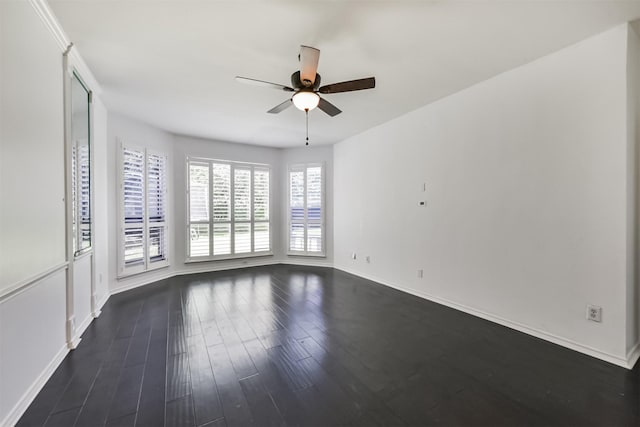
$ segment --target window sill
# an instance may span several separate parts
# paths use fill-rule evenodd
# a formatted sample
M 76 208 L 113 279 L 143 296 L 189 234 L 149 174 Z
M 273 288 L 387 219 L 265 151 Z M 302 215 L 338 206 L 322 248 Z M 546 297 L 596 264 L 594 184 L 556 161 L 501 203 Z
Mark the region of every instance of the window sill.
M 185 264 L 197 263 L 204 262 L 229 261 L 236 260 L 249 260 L 249 259 L 265 257 L 273 256 L 273 252 L 264 252 L 253 254 L 245 254 L 230 256 L 207 257 L 189 258 L 185 259 Z

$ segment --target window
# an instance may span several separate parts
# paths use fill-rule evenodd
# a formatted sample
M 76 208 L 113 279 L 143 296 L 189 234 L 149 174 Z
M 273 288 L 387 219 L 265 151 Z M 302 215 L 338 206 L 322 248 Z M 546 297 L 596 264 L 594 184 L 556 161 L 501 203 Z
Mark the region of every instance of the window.
M 229 162 L 201 159 L 187 159 L 189 187 L 187 192 L 188 200 L 188 260 L 205 260 L 264 255 L 271 253 L 270 207 L 270 168 L 265 165 Z
M 167 219 L 166 158 L 163 154 L 139 148 L 122 146 L 121 179 L 120 185 L 121 197 L 121 220 L 119 270 L 119 276 L 138 273 L 168 265 Z
M 289 194 L 288 201 L 288 250 L 289 254 L 324 256 L 324 172 L 322 164 L 309 164 L 307 165 L 294 165 L 289 168 L 288 179 Z

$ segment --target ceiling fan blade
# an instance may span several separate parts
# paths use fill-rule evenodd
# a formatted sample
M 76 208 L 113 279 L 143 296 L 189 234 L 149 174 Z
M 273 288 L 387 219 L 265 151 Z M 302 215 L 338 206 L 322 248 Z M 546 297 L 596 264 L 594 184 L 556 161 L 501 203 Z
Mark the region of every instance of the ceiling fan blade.
M 239 82 L 253 85 L 272 88 L 290 92 L 292 92 L 295 90 L 293 88 L 275 83 L 249 78 L 237 76 L 236 75 L 235 80 Z
M 305 46 L 301 46 L 299 55 L 300 67 L 300 77 L 301 81 L 305 87 L 310 87 L 314 84 L 318 66 L 320 51 L 316 48 Z
M 318 91 L 323 94 L 329 94 L 368 89 L 375 88 L 375 77 L 371 77 L 367 78 L 354 80 L 331 84 L 320 87 Z
M 290 98 L 282 103 L 274 107 L 268 111 L 268 113 L 275 114 L 279 113 L 284 110 L 288 108 L 292 105 L 292 102 Z
M 342 111 L 336 107 L 336 106 L 331 103 L 320 97 L 318 108 L 330 116 L 333 117 L 341 113 Z

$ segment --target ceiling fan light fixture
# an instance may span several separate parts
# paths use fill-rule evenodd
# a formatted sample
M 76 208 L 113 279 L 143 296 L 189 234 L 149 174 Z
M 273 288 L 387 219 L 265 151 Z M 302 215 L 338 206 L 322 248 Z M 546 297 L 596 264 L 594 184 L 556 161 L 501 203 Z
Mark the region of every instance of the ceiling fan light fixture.
M 293 95 L 292 100 L 293 104 L 301 111 L 310 111 L 317 107 L 319 103 L 320 97 L 316 93 L 309 91 L 300 91 Z

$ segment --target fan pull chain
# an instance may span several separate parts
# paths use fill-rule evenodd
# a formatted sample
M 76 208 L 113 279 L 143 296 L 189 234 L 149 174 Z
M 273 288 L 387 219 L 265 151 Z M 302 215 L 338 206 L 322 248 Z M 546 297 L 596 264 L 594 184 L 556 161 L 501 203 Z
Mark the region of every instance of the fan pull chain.
M 309 144 L 308 127 L 308 115 L 309 109 L 305 109 L 306 119 L 306 146 L 310 145 Z

